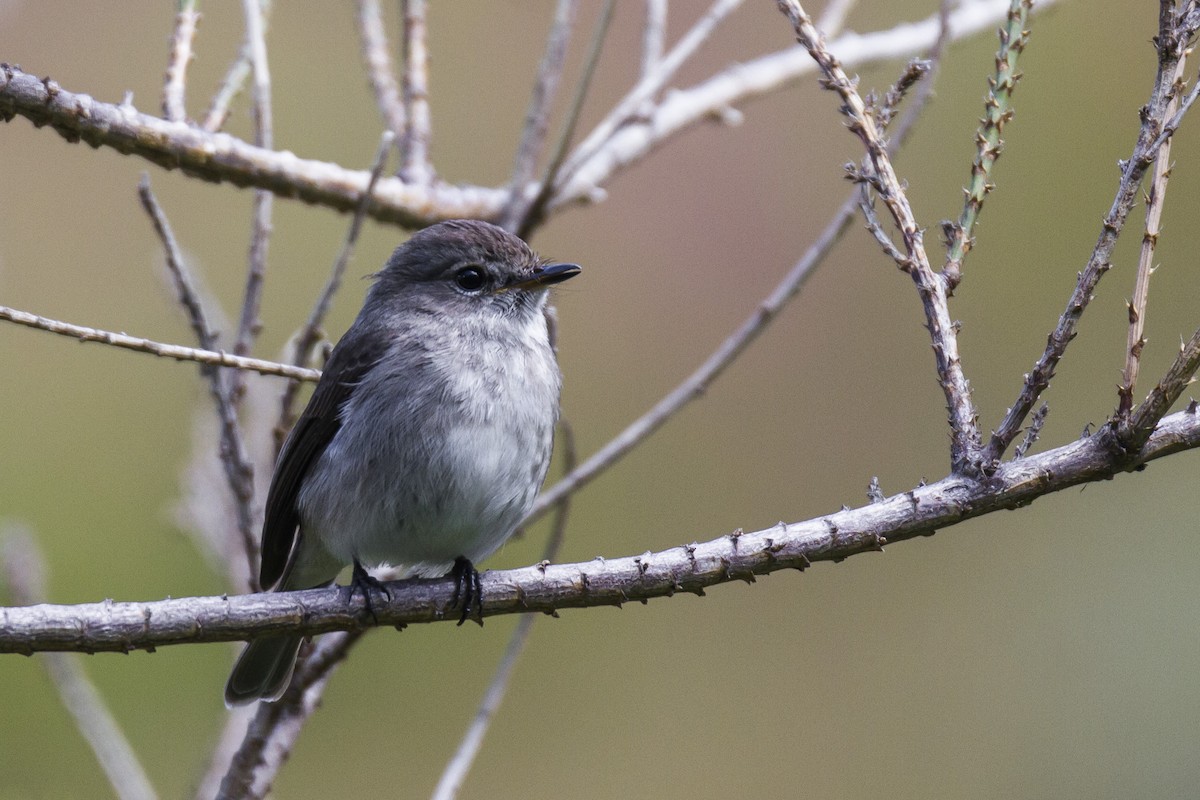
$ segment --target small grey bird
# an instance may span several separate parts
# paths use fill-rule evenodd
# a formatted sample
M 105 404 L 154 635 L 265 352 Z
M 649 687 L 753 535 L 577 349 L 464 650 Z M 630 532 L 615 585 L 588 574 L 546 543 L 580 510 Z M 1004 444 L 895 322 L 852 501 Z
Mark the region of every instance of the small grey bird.
M 543 262 L 522 240 L 491 224 L 457 219 L 425 228 L 396 249 L 379 273 L 355 322 L 335 347 L 312 396 L 281 451 L 267 497 L 262 538 L 261 585 L 283 591 L 329 586 L 346 565 L 354 565 L 355 583 L 369 602 L 372 583 L 362 564 L 402 564 L 409 576 L 437 576 L 451 570 L 471 587 L 462 600 L 464 619 L 479 580 L 472 564 L 497 551 L 527 514 L 547 472 L 558 414 L 561 377 L 550 343 L 544 312 L 548 287 L 577 275 L 579 266 Z M 229 706 L 280 698 L 290 681 L 302 637 L 278 634 L 250 641 L 234 666 L 224 693 Z

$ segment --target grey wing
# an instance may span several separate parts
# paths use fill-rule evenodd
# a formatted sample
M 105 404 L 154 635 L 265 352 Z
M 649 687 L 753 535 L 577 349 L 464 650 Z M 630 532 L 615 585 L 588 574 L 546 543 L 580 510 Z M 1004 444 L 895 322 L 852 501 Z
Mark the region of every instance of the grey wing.
M 278 458 L 267 497 L 261 547 L 260 585 L 265 589 L 277 583 L 283 576 L 299 525 L 298 495 L 305 477 L 339 429 L 341 408 L 362 378 L 382 356 L 388 345 L 387 337 L 380 331 L 360 331 L 353 326 L 334 349 L 310 400 L 288 437 Z

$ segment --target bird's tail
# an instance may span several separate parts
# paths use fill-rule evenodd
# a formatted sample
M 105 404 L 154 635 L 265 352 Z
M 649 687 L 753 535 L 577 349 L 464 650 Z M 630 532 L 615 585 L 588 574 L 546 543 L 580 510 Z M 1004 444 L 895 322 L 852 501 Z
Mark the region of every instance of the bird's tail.
M 224 696 L 226 705 L 230 707 L 245 705 L 258 700 L 276 701 L 283 694 L 290 682 L 303 637 L 290 635 L 262 636 L 250 642 L 237 659 L 226 685 Z

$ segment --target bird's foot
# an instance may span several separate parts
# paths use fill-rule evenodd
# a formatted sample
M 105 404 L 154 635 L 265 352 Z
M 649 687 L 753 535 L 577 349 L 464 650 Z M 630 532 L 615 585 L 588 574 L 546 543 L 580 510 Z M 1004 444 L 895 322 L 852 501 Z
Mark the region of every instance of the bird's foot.
M 483 622 L 482 613 L 482 585 L 480 575 L 469 559 L 461 556 L 456 559 L 448 576 L 453 578 L 455 582 L 455 589 L 451 599 L 450 608 L 461 607 L 461 615 L 458 623 L 459 627 L 475 613 L 475 621 L 482 626 Z
M 350 583 L 347 587 L 347 602 L 351 603 L 356 593 L 362 595 L 365 609 L 375 623 L 379 622 L 372 602 L 372 591 L 378 591 L 384 595 L 390 603 L 392 596 L 390 591 L 386 584 L 369 574 L 356 558 L 353 563 L 352 578 Z

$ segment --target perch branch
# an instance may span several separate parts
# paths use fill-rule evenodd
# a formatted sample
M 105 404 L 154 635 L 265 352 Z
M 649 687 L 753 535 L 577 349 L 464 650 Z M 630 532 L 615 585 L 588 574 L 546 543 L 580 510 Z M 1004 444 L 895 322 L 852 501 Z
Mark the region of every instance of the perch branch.
M 617 605 L 685 592 L 702 593 L 707 587 L 786 569 L 802 569 L 817 561 L 839 561 L 999 510 L 1022 507 L 1047 494 L 1082 484 L 1105 480 L 1171 454 L 1200 447 L 1200 414 L 1191 409 L 1164 417 L 1139 453 L 1130 458 L 1119 457 L 1097 436 L 1086 437 L 1056 449 L 999 465 L 984 482 L 955 475 L 862 506 L 791 524 L 782 523 L 753 533 L 734 532 L 706 542 L 633 557 L 488 572 L 483 575 L 483 616 Z M 0 608 L 0 653 L 29 653 L 41 651 L 126 652 L 175 644 L 230 641 L 286 632 L 302 635 L 363 630 L 369 619 L 361 597 L 348 601 L 344 589 L 334 587 L 294 592 L 172 599 L 152 602 L 116 602 Z M 451 607 L 455 586 L 452 578 L 401 581 L 389 585 L 391 601 L 373 600 L 378 625 L 391 626 L 458 619 Z

